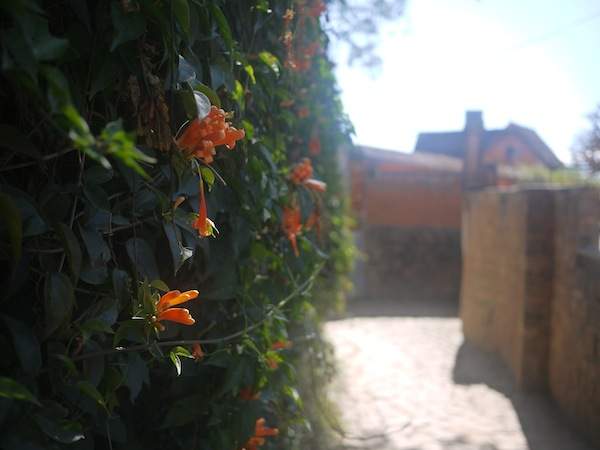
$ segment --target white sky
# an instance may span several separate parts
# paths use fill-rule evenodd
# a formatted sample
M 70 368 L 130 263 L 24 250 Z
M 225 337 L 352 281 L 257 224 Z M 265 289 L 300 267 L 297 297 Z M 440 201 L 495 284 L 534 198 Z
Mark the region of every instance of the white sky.
M 564 162 L 570 162 L 572 145 L 577 135 L 589 125 L 586 116 L 600 101 L 600 2 L 592 0 L 408 0 L 405 14 L 399 21 L 381 25 L 378 53 L 384 63 L 377 73 L 358 65 L 348 67 L 342 50 L 333 45 L 332 56 L 338 63 L 336 71 L 345 109 L 356 128 L 355 143 L 409 152 L 413 150 L 417 134 L 421 131 L 450 131 L 463 129 L 465 109 L 483 110 L 485 128 L 503 128 L 510 122 L 533 128 Z

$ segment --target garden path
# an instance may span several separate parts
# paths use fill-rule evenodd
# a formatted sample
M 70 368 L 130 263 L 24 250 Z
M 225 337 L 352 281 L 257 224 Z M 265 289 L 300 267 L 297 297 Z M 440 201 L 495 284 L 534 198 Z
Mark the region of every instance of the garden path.
M 335 349 L 339 372 L 331 394 L 339 409 L 342 423 L 349 437 L 344 440 L 343 449 L 407 450 L 592 450 L 564 424 L 564 418 L 547 398 L 517 391 L 508 371 L 494 356 L 478 351 L 463 342 L 460 322 L 451 306 L 427 303 L 397 304 L 369 302 L 349 307 L 349 318 L 328 322 L 324 330 Z

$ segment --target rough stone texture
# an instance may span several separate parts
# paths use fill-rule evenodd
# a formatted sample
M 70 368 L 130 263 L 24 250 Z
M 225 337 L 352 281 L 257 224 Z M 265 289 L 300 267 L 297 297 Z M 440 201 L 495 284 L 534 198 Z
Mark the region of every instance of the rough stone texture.
M 335 347 L 339 372 L 333 395 L 340 411 L 343 426 L 348 434 L 341 448 L 384 450 L 592 450 L 567 427 L 562 416 L 548 399 L 538 394 L 525 393 L 517 389 L 509 371 L 498 358 L 464 343 L 459 319 L 450 316 L 447 302 L 430 303 L 416 300 L 410 303 L 396 301 L 382 304 L 372 301 L 351 310 L 361 316 L 326 323 L 326 335 Z M 382 313 L 395 316 L 381 317 Z
M 463 213 L 463 272 L 460 310 L 466 339 L 482 348 L 498 352 L 510 367 L 520 387 L 549 391 L 575 425 L 587 434 L 600 446 L 600 300 L 600 252 L 598 248 L 598 236 L 600 220 L 600 193 L 592 189 L 526 189 L 528 190 L 490 191 L 470 194 L 465 202 Z
M 369 226 L 362 232 L 361 240 L 357 241 L 365 255 L 366 259 L 356 270 L 361 274 L 357 278 L 358 286 L 366 296 L 379 298 L 410 299 L 445 299 L 449 302 L 457 303 L 460 288 L 459 284 L 461 271 L 460 234 L 457 230 L 433 228 L 400 228 L 389 226 Z
M 549 378 L 552 395 L 577 427 L 593 437 L 596 444 L 600 447 L 600 255 L 598 249 L 598 239 L 600 219 L 600 198 L 597 190 L 571 190 L 558 193 L 557 197 L 555 246 L 556 252 L 556 263 L 554 283 L 554 290 Z

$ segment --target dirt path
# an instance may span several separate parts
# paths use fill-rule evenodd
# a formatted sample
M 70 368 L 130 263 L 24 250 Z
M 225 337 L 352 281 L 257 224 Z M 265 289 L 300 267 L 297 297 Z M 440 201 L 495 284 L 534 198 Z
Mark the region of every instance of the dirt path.
M 357 439 L 346 439 L 346 448 L 384 450 L 592 450 L 564 425 L 563 418 L 547 399 L 517 392 L 509 373 L 498 360 L 463 343 L 459 320 L 448 309 L 424 311 L 410 307 L 395 311 L 393 306 L 381 306 L 353 311 L 360 316 L 326 323 L 326 334 L 335 347 L 340 373 L 332 394 L 340 410 L 345 429 Z M 407 314 L 412 317 L 394 317 L 389 314 Z M 377 317 L 377 311 L 385 311 L 386 317 Z

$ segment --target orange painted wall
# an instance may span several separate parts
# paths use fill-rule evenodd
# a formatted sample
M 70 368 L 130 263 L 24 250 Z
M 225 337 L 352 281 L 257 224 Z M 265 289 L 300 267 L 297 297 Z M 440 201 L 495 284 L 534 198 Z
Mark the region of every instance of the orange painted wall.
M 380 225 L 406 227 L 422 227 L 460 229 L 461 213 L 461 177 L 459 173 L 446 172 L 415 166 L 410 164 L 386 163 L 383 167 L 358 165 L 351 166 L 352 185 L 352 204 L 360 223 L 366 225 Z

